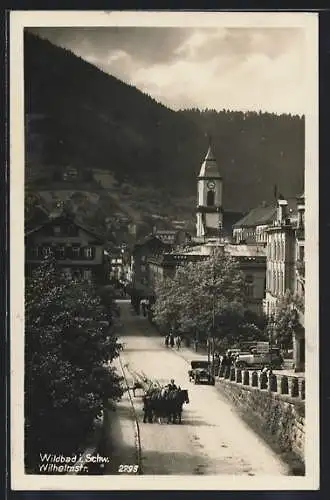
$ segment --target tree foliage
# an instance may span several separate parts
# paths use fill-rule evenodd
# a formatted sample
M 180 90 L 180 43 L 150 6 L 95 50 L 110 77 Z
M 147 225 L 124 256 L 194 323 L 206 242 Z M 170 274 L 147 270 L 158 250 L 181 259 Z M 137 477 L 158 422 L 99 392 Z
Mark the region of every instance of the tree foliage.
M 244 277 L 236 260 L 217 251 L 213 256 L 204 261 L 196 263 L 188 263 L 178 268 L 173 279 L 167 278 L 156 285 L 156 301 L 153 307 L 154 320 L 163 330 L 173 329 L 200 339 L 205 339 L 209 334 L 214 333 L 215 338 L 233 341 L 247 334 L 247 330 L 255 329 L 260 334 L 260 329 L 246 314 L 246 303 Z
M 279 301 L 277 309 L 276 316 L 273 328 L 273 332 L 276 342 L 281 345 L 286 349 L 292 348 L 293 333 L 302 327 L 299 320 L 299 313 L 304 313 L 304 302 L 303 298 L 294 294 L 289 290 L 287 290 L 281 300 Z
M 118 354 L 117 341 L 111 323 L 111 314 L 106 310 L 92 285 L 85 282 L 68 282 L 61 278 L 57 272 L 55 260 L 47 258 L 31 277 L 26 278 L 25 309 L 25 415 L 26 461 L 28 467 L 33 467 L 39 452 L 70 453 L 83 443 L 95 420 L 100 414 L 107 399 L 117 400 L 122 396 L 121 380 L 114 368 L 108 365 Z

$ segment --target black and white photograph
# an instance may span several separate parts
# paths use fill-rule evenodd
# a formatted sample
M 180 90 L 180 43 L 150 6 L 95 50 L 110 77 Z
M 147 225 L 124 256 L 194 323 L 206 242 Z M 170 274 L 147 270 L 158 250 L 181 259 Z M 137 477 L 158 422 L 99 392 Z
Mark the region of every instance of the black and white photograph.
M 319 488 L 318 307 L 318 15 L 311 12 L 193 12 L 11 11 L 10 46 L 11 366 L 11 479 L 13 489 L 94 490 L 146 489 L 273 490 L 314 490 Z

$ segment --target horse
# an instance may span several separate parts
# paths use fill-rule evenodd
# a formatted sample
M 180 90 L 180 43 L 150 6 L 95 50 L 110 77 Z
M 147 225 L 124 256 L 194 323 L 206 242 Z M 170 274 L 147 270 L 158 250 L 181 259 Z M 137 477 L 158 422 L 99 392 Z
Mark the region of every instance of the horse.
M 155 419 L 158 419 L 158 423 L 162 423 L 162 417 L 164 417 L 163 404 L 164 399 L 165 401 L 165 394 L 163 388 L 152 387 L 148 389 L 143 397 L 143 409 L 144 415 L 143 420 L 144 424 L 147 420 L 149 423 L 153 423 Z
M 182 420 L 182 411 L 184 403 L 188 404 L 189 402 L 188 390 L 179 388 L 169 392 L 167 401 L 168 407 L 168 414 L 169 422 L 175 423 L 177 422 L 180 424 Z

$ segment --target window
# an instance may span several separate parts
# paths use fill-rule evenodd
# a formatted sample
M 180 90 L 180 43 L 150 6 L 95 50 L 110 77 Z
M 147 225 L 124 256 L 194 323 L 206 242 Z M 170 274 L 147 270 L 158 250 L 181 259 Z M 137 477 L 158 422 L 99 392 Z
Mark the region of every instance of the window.
M 254 279 L 253 275 L 247 275 L 245 279 L 245 283 L 246 293 L 248 297 L 253 297 L 254 285 L 253 287 Z
M 88 247 L 84 249 L 84 256 L 87 258 L 92 258 L 93 254 L 92 256 L 92 248 L 90 247 Z
M 270 290 L 271 288 L 271 270 L 268 270 L 267 277 L 267 290 Z
M 87 281 L 91 281 L 92 277 L 92 273 L 91 269 L 84 269 L 83 272 L 83 279 Z
M 43 256 L 46 257 L 51 255 L 52 251 L 51 252 L 51 247 L 50 247 L 46 246 L 48 247 L 43 247 L 42 252 Z
M 79 257 L 80 255 L 80 247 L 78 246 L 72 246 L 72 257 L 75 258 Z
M 210 189 L 207 193 L 207 206 L 213 206 L 215 201 L 215 195 L 214 191 L 210 191 Z
M 74 280 L 78 280 L 78 282 L 81 278 L 82 274 L 80 269 L 74 269 L 72 272 L 72 279 Z
M 59 246 L 57 249 L 57 255 L 59 259 L 63 259 L 65 256 L 65 247 L 63 246 Z
M 282 270 L 281 273 L 281 293 L 284 294 L 285 288 L 285 284 L 284 280 L 285 280 L 284 272 Z
M 304 261 L 304 246 L 299 246 L 299 250 L 298 259 L 300 261 Z
M 68 279 L 71 279 L 72 275 L 71 270 L 71 268 L 63 268 L 62 273 L 63 276 Z

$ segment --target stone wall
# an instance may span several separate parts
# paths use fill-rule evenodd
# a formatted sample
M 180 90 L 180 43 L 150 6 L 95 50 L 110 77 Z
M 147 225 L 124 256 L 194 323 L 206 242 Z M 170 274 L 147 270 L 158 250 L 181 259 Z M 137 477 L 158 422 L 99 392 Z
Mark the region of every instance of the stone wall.
M 252 427 L 278 452 L 282 454 L 284 459 L 290 462 L 294 474 L 304 474 L 305 424 L 304 381 L 296 377 L 272 376 L 263 375 L 259 372 L 250 372 L 231 368 L 218 379 L 217 389 L 227 397 L 234 405 L 248 424 Z

